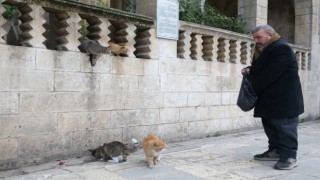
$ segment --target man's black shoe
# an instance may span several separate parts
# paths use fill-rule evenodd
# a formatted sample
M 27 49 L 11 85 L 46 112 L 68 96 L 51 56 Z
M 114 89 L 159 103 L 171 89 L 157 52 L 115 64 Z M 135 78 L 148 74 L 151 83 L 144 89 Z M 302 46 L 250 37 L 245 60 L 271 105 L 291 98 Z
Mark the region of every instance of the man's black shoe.
M 272 149 L 274 150 L 269 150 L 261 154 L 254 155 L 254 159 L 256 160 L 265 161 L 278 161 L 280 158 L 280 156 L 277 149 Z
M 281 170 L 290 170 L 297 166 L 298 164 L 297 165 L 297 160 L 294 158 L 282 158 L 274 165 L 274 169 Z

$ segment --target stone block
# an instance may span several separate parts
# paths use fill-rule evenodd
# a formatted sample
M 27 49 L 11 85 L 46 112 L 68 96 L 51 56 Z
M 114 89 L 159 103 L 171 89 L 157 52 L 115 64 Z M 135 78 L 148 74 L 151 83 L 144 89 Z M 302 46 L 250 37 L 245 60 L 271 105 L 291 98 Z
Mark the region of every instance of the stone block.
M 218 75 L 217 70 L 218 68 L 217 65 L 220 64 L 212 61 L 197 61 L 196 72 L 197 75 Z
M 201 106 L 205 104 L 205 97 L 204 93 L 189 93 L 188 96 L 188 106 Z
M 149 108 L 160 108 L 164 107 L 164 103 L 163 98 L 164 100 L 164 96 L 162 93 L 144 92 L 128 92 L 126 96 L 125 103 L 124 102 L 125 109 L 130 109 Z
M 149 61 L 144 61 L 144 75 L 159 75 L 159 61 L 157 60 L 147 60 Z
M 23 47 L 15 46 L 2 45 L 0 44 L 1 51 L 0 62 L 0 67 L 8 68 L 12 68 L 31 69 L 35 69 L 36 63 L 35 64 L 36 54 L 36 50 L 32 48 Z
M 66 51 L 56 51 L 40 49 L 36 49 L 36 68 L 39 70 L 55 70 L 76 71 L 80 71 L 80 67 L 81 61 L 83 54 L 74 52 Z
M 18 149 L 19 147 L 18 143 L 18 139 L 15 139 L 11 138 L 9 139 L 0 139 L 0 159 L 1 161 L 11 159 L 18 158 Z
M 96 104 L 98 110 L 111 110 L 124 109 L 125 106 L 126 94 L 125 92 L 107 92 L 109 93 L 104 93 L 94 94 L 93 101 L 94 101 L 93 104 Z
M 188 138 L 188 123 L 186 122 L 184 123 L 166 124 L 159 125 L 158 128 L 158 132 L 157 134 L 167 142 L 174 142 L 183 140 Z
M 0 138 L 12 137 L 29 136 L 41 134 L 46 134 L 55 133 L 57 130 L 57 118 L 56 114 L 28 114 L 24 115 L 12 115 L 0 116 Z
M 191 92 L 198 91 L 202 91 L 202 92 L 206 91 L 207 76 L 199 76 L 185 75 L 184 78 L 184 86 L 183 91 L 193 91 Z
M 207 83 L 206 87 L 208 92 L 215 91 L 220 91 L 221 89 L 221 77 L 213 76 L 208 76 L 207 79 Z
M 53 156 L 59 154 L 68 154 L 72 147 L 72 142 L 73 134 L 71 133 L 53 133 L 55 134 L 42 135 L 32 136 L 20 137 L 19 152 L 19 156 L 24 158 L 39 157 Z
M 90 131 L 78 131 L 74 132 L 74 135 L 72 140 L 73 144 L 72 145 L 72 149 L 77 150 L 81 149 L 83 150 L 87 150 L 92 148 L 96 148 L 104 143 L 108 143 L 115 140 L 122 141 L 123 137 L 122 132 L 123 134 L 122 129 L 112 128 L 114 129 L 109 129 Z
M 89 61 L 89 56 L 86 54 L 82 54 L 81 57 L 81 63 L 80 61 L 81 67 L 81 72 L 89 72 L 106 73 L 111 73 L 111 59 L 114 57 L 111 55 L 102 55 L 97 57 L 96 65 L 94 66 L 92 66 L 90 60 Z
M 179 113 L 179 108 L 165 108 L 160 110 L 160 114 L 161 124 L 167 124 L 180 122 Z
M 175 74 L 179 73 L 180 69 L 180 64 L 181 66 L 182 61 L 177 61 L 176 59 L 164 58 L 160 58 L 159 63 L 159 74 L 166 74 L 170 73 Z
M 71 132 L 75 131 L 96 130 L 100 130 L 110 128 L 111 126 L 110 120 L 111 116 L 109 111 L 97 111 L 95 112 L 81 112 L 71 113 L 73 112 L 67 113 L 59 113 L 57 123 L 59 132 Z
M 238 97 L 239 92 L 231 92 L 230 95 L 230 104 L 232 105 L 236 105 Z
M 222 92 L 222 105 L 228 105 L 231 103 L 230 99 L 231 101 L 231 94 L 228 92 Z
M 12 69 L 1 69 L 0 72 L 0 91 L 53 91 L 53 72 L 47 72 L 31 70 L 24 70 L 22 69 L 13 71 Z
M 192 139 L 199 138 L 207 137 L 209 134 L 210 133 L 209 128 L 211 125 L 211 121 L 207 120 L 203 121 L 189 122 L 188 127 L 188 137 Z
M 209 107 L 197 107 L 196 110 L 196 117 L 195 121 L 200 121 L 207 120 L 211 117 L 208 116 L 210 115 L 209 111 Z
M 111 124 L 111 128 L 125 128 L 129 127 L 140 126 L 151 125 L 160 124 L 160 114 L 159 109 L 138 109 L 136 110 L 130 110 L 112 111 L 111 114 L 111 118 L 110 122 Z
M 100 87 L 100 74 L 94 73 L 84 73 L 64 72 L 56 72 L 55 75 L 55 91 L 59 92 L 60 91 L 64 91 L 62 92 L 69 91 L 74 91 L 72 92 L 81 91 L 91 91 L 89 92 L 95 91 L 99 91 Z
M 170 74 L 166 75 L 161 75 L 161 91 L 184 91 L 185 87 L 185 79 L 183 75 L 179 75 Z
M 128 126 L 128 119 L 125 119 L 124 116 L 124 111 L 112 111 L 111 113 L 111 117 L 110 121 L 112 129 L 113 128 L 123 128 Z
M 122 91 L 136 91 L 138 90 L 139 82 L 139 76 L 133 75 L 120 75 L 106 74 L 102 74 L 101 77 L 101 87 L 100 91 L 103 92 Z
M 89 109 L 90 94 L 88 93 L 76 93 L 70 92 L 64 93 L 66 92 L 62 92 L 60 93 L 25 93 L 21 94 L 20 103 L 20 111 L 22 112 L 33 113 L 56 112 L 81 111 L 85 111 Z
M 0 114 L 15 114 L 19 113 L 19 95 L 18 93 L 0 92 Z
M 214 92 L 212 93 L 205 93 L 205 99 L 204 97 L 205 102 L 205 106 L 212 106 L 221 105 L 222 103 L 222 94 L 219 92 Z
M 180 108 L 180 122 L 185 122 L 196 121 L 196 109 L 198 108 L 194 107 L 190 107 L 186 108 Z
M 138 60 L 135 58 L 126 58 L 118 56 L 113 56 L 112 63 L 112 68 L 111 73 L 117 74 L 128 75 L 143 75 L 144 73 L 144 60 Z
M 225 116 L 225 107 L 223 106 L 210 106 L 212 107 L 208 107 L 208 115 L 207 113 L 208 119 L 215 119 L 224 118 Z
M 164 96 L 164 107 L 186 107 L 188 104 L 188 94 L 186 93 L 165 93 Z
M 142 142 L 145 137 L 149 134 L 151 133 L 155 134 L 159 134 L 158 127 L 158 125 L 151 125 L 149 126 L 139 126 L 129 127 L 125 128 L 124 133 L 124 141 L 126 142 L 130 142 L 132 138 L 134 138 L 140 142 Z
M 176 58 L 177 56 L 177 42 L 176 40 L 164 39 L 160 39 L 158 40 L 159 44 L 159 47 L 162 47 L 160 48 L 159 49 L 159 57 L 168 58 Z
M 159 76 L 140 76 L 139 79 L 139 90 L 142 91 L 148 91 L 155 92 L 153 91 L 159 92 L 160 90 L 160 80 Z

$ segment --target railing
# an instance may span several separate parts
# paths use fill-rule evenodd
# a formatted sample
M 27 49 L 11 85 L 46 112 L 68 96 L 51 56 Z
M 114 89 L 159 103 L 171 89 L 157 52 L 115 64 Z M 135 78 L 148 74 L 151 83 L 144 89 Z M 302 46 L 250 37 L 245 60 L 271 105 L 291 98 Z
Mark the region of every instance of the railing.
M 186 59 L 199 60 L 211 61 L 226 62 L 237 64 L 250 64 L 254 51 L 254 42 L 251 36 L 215 28 L 203 26 L 187 22 L 180 21 L 179 39 L 177 43 L 177 54 L 178 58 Z M 309 47 L 307 47 L 290 44 L 290 45 L 296 54 L 296 58 L 298 62 L 300 69 L 305 70 L 310 69 L 309 62 L 311 51 Z
M 29 47 L 45 48 L 54 50 L 69 51 L 79 51 L 80 39 L 82 35 L 79 31 L 82 28 L 80 22 L 85 20 L 88 24 L 86 38 L 94 40 L 104 46 L 108 46 L 107 42 L 111 40 L 121 45 L 126 45 L 130 50 L 128 54 L 129 57 L 144 58 L 149 59 L 158 57 L 152 57 L 152 51 L 158 51 L 158 49 L 152 49 L 151 46 L 152 39 L 156 39 L 154 23 L 155 19 L 140 15 L 126 12 L 115 9 L 108 9 L 66 0 L 0 0 L 0 13 L 2 14 L 5 10 L 2 4 L 14 6 L 19 10 L 19 45 Z M 177 42 L 177 57 L 183 59 L 201 60 L 240 64 L 249 64 L 251 60 L 254 49 L 254 41 L 250 36 L 220 29 L 180 21 L 179 38 Z M 299 66 L 303 70 L 310 69 L 309 62 L 311 50 L 307 47 L 291 45 L 295 52 Z M 0 37 L 7 37 L 8 30 L 1 28 L 8 22 L 0 15 Z M 4 39 L 0 38 L 0 43 L 4 44 L 9 42 Z
M 20 21 L 19 26 L 19 45 L 29 47 L 45 48 L 50 49 L 66 51 L 79 51 L 80 39 L 82 35 L 79 31 L 81 28 L 80 21 L 87 21 L 88 25 L 87 29 L 88 33 L 86 37 L 98 42 L 104 46 L 108 46 L 107 42 L 110 40 L 114 41 L 118 44 L 128 46 L 131 50 L 128 55 L 129 57 L 146 58 L 150 58 L 150 38 L 154 38 L 154 22 L 153 18 L 126 12 L 115 9 L 107 9 L 71 1 L 61 0 L 1 0 L 0 3 L 16 7 L 21 15 L 17 16 Z M 8 30 L 0 29 L 0 36 L 6 37 Z M 7 21 L 0 15 L 0 26 L 2 27 Z M 4 7 L 0 4 L 0 11 L 1 15 L 5 11 Z M 4 39 L 0 39 L 0 43 L 7 43 Z

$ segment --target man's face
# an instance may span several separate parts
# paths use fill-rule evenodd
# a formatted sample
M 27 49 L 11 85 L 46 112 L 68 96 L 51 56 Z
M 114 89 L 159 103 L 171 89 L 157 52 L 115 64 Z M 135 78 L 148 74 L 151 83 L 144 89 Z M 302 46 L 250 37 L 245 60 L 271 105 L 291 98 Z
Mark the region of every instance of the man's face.
M 266 45 L 267 45 L 269 40 L 271 39 L 272 35 L 267 33 L 265 30 L 262 29 L 258 31 L 253 33 L 253 37 L 255 41 L 256 45 L 260 52 Z

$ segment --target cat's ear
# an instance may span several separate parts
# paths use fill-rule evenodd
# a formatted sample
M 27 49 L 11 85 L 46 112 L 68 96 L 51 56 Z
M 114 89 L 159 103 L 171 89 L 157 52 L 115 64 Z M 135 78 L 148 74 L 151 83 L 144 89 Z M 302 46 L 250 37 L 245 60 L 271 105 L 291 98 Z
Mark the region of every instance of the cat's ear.
M 88 151 L 93 152 L 96 150 L 94 149 L 88 149 Z

